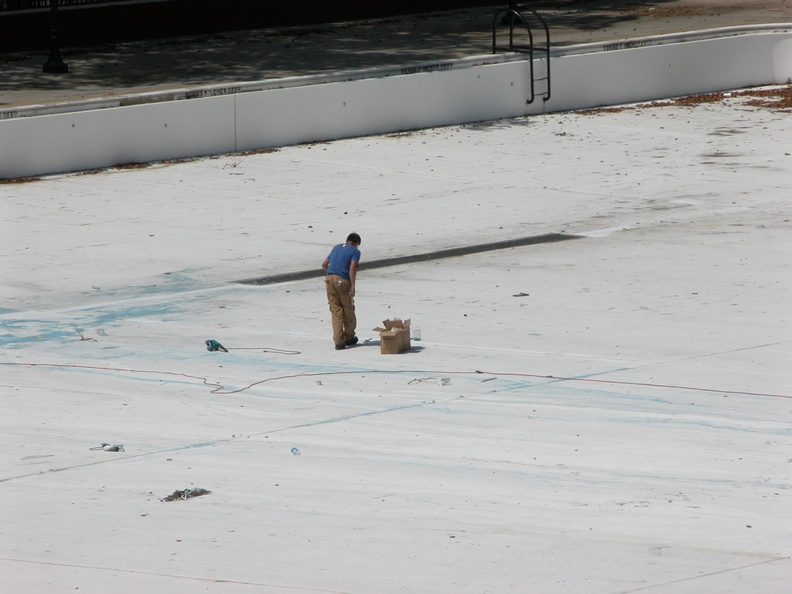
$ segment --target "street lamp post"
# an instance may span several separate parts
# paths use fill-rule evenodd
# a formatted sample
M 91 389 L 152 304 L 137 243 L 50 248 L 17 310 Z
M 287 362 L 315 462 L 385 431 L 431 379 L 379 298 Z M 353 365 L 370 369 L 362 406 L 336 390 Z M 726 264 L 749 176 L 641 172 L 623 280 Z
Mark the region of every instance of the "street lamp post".
M 48 60 L 43 66 L 43 71 L 49 73 L 64 73 L 68 72 L 68 66 L 61 57 L 59 41 L 58 18 L 58 0 L 50 0 L 51 30 L 50 28 L 51 37 L 50 54 Z

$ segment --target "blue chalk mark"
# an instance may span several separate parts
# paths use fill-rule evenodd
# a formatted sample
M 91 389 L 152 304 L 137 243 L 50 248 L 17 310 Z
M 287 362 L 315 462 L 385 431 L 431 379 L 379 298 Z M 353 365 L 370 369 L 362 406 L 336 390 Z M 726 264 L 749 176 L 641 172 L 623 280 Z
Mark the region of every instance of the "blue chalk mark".
M 71 338 L 79 337 L 72 324 L 68 326 L 60 322 L 44 322 L 36 320 L 10 320 L 1 322 L 0 327 L 5 331 L 0 336 L 0 346 L 23 345 L 21 344 L 61 340 L 67 336 Z
M 184 309 L 172 303 L 162 303 L 157 302 L 149 304 L 133 304 L 121 308 L 88 310 L 77 320 L 44 320 L 29 318 L 0 320 L 0 327 L 4 331 L 0 336 L 0 346 L 20 346 L 28 344 L 80 339 L 79 331 L 85 331 L 90 328 L 113 325 L 129 319 L 154 318 L 164 321 L 175 320 L 177 315 L 183 313 Z

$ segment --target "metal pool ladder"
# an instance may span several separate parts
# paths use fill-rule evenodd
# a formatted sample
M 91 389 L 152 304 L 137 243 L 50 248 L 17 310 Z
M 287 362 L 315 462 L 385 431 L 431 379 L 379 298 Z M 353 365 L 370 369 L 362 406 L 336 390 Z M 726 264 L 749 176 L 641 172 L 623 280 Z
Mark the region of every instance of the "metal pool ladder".
M 550 39 L 549 30 L 545 20 L 534 9 L 524 6 L 523 11 L 527 10 L 532 21 L 537 21 L 544 32 L 544 44 L 536 46 L 534 42 L 534 34 L 529 21 L 516 9 L 516 3 L 510 2 L 508 9 L 496 12 L 493 18 L 492 33 L 492 54 L 501 51 L 527 53 L 529 57 L 530 77 L 530 96 L 525 103 L 531 104 L 540 93 L 544 102 L 549 101 L 551 94 L 550 61 Z M 503 25 L 508 25 L 508 46 L 501 46 L 497 44 L 498 21 Z M 515 28 L 524 28 L 528 36 L 528 45 L 515 43 Z M 534 52 L 544 53 L 544 72 L 537 72 L 534 62 Z M 545 88 L 543 92 L 537 93 L 537 83 L 545 82 Z

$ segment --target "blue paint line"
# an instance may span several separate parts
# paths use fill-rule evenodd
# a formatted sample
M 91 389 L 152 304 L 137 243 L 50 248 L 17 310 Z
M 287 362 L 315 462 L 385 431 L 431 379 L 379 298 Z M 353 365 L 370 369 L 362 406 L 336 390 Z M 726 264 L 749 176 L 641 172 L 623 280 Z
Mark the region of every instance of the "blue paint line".
M 97 461 L 49 470 L 45 472 L 32 473 L 10 477 L 0 478 L 0 483 L 19 479 L 84 468 L 110 462 L 125 462 L 137 458 L 194 449 L 198 449 L 260 436 L 327 424 L 331 424 L 351 420 L 363 416 L 370 416 L 407 408 L 413 408 L 427 405 L 423 402 L 375 411 L 371 411 L 359 414 L 301 424 L 233 438 L 226 438 L 213 441 L 201 442 L 158 451 Z

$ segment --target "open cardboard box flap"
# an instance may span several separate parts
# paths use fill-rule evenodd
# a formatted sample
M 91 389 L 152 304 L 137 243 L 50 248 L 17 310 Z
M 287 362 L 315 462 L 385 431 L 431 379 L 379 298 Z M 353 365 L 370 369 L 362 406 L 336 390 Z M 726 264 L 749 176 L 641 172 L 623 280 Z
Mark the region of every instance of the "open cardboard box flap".
M 387 320 L 383 321 L 383 327 L 378 327 L 373 330 L 381 333 L 382 332 L 392 332 L 404 329 L 410 329 L 410 319 L 406 320 Z

